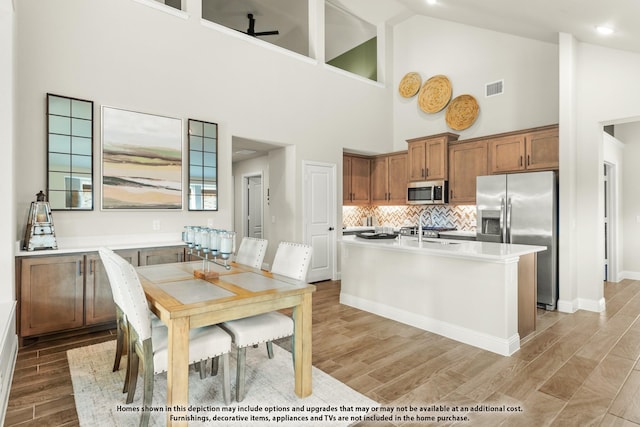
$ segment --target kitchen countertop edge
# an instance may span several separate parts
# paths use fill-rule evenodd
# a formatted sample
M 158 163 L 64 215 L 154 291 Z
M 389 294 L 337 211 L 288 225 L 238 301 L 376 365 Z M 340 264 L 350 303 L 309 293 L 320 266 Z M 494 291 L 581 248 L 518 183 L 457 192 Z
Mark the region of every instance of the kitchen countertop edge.
M 441 239 L 425 239 L 429 247 L 418 247 L 417 239 L 413 237 L 396 239 L 373 239 L 369 240 L 359 238 L 355 236 L 343 236 L 342 243 L 347 245 L 362 246 L 387 250 L 401 251 L 409 253 L 418 253 L 429 255 L 489 262 L 508 263 L 518 261 L 520 256 L 547 250 L 544 246 L 512 244 L 505 244 L 488 242 Z

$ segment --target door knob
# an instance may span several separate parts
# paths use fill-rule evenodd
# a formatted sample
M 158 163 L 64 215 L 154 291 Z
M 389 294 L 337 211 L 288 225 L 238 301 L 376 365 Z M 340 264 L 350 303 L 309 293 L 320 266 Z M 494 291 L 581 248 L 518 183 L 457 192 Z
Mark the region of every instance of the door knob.
M 329 227 L 329 231 L 333 231 L 334 229 L 334 227 Z

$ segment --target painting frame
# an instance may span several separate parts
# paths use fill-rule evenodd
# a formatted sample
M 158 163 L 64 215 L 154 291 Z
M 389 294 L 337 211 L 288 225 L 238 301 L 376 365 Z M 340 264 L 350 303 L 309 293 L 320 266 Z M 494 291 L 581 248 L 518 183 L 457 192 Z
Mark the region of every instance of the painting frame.
M 103 105 L 101 109 L 101 125 L 102 131 L 101 146 L 101 210 L 106 211 L 155 210 L 183 210 L 184 199 L 183 176 L 183 119 L 117 108 Z

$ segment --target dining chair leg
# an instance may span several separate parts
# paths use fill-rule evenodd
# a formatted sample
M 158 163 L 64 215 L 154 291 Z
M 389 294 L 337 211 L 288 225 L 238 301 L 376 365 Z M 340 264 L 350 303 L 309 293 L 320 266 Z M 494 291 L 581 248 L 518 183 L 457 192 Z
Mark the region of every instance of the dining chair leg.
M 226 405 L 228 405 L 231 403 L 230 388 L 230 383 L 229 360 L 229 353 L 225 353 L 220 357 L 222 357 L 223 381 L 223 398 Z M 218 359 L 219 357 L 214 358 L 217 369 Z
M 143 401 L 143 411 L 140 426 L 143 427 L 147 427 L 150 419 L 150 411 L 144 409 L 151 407 L 152 401 L 154 382 L 153 350 L 151 339 L 148 339 L 143 342 L 143 372 L 144 378 Z
M 136 352 L 132 349 L 132 345 L 129 345 L 130 353 L 128 360 L 131 366 L 128 369 L 128 377 L 127 386 L 128 388 L 126 401 L 127 405 L 133 402 L 137 384 L 138 371 L 139 363 L 139 358 Z
M 268 357 L 269 359 L 273 359 L 274 355 L 273 354 L 273 342 L 271 341 L 267 341 L 266 344 Z
M 236 382 L 236 401 L 240 402 L 244 399 L 245 387 L 245 379 L 246 357 L 246 347 L 242 347 L 237 349 L 237 359 Z
M 115 372 L 119 370 L 121 358 L 122 358 L 124 344 L 125 346 L 124 332 L 122 328 L 122 314 L 118 312 L 117 317 L 116 328 L 116 351 L 114 363 L 112 371 Z
M 211 375 L 212 376 L 216 376 L 218 372 L 219 366 L 219 356 L 215 356 L 217 357 L 212 358 Z
M 123 348 L 125 348 L 127 353 L 127 362 L 125 376 L 125 381 L 124 381 L 122 393 L 128 393 L 129 388 L 129 384 L 131 364 L 131 356 L 132 352 L 129 346 L 129 330 L 127 322 L 123 317 L 123 322 L 121 326 L 123 331 Z
M 200 377 L 200 379 L 202 379 L 206 378 L 206 370 L 208 362 L 208 359 L 204 360 L 202 360 L 198 362 L 196 362 L 196 367 L 199 371 Z

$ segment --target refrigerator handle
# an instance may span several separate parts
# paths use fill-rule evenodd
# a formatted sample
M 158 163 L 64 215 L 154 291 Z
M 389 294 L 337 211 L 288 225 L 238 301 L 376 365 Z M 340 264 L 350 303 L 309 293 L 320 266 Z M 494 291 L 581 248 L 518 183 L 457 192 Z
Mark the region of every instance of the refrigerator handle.
M 505 199 L 501 197 L 499 224 L 501 236 L 500 237 L 502 243 L 506 243 L 506 237 L 505 216 Z
M 511 223 L 512 209 L 512 205 L 511 198 L 509 198 L 507 203 L 506 226 L 506 234 L 507 232 L 505 243 L 512 243 L 511 240 L 512 240 L 511 233 Z

